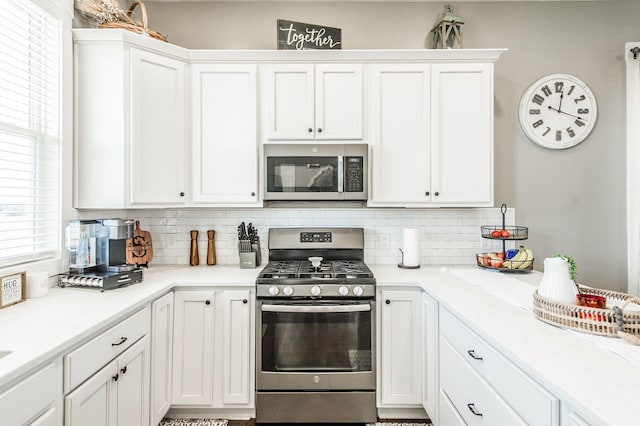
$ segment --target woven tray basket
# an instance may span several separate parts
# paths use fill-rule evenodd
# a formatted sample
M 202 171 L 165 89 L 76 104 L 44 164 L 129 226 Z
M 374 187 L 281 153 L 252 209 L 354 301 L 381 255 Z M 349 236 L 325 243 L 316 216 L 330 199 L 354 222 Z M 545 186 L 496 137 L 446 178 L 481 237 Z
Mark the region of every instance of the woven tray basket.
M 564 304 L 541 296 L 536 289 L 534 296 L 533 310 L 537 318 L 548 323 L 577 331 L 599 335 L 621 337 L 618 331 L 614 310 L 608 308 L 604 309 L 585 307 L 586 306 Z M 580 293 L 597 295 L 606 297 L 608 307 L 617 303 L 623 311 L 624 333 L 640 337 L 640 311 L 625 312 L 624 308 L 631 303 L 639 304 L 639 299 L 624 293 L 587 287 L 579 286 Z
M 127 14 L 130 18 L 136 6 L 140 6 L 142 21 L 140 25 L 137 25 L 120 21 L 108 21 L 101 24 L 98 28 L 110 28 L 123 29 L 140 34 L 147 35 L 153 38 L 166 42 L 168 41 L 167 37 L 158 32 L 148 28 L 148 22 L 146 8 L 143 2 L 139 0 L 132 3 L 128 10 Z

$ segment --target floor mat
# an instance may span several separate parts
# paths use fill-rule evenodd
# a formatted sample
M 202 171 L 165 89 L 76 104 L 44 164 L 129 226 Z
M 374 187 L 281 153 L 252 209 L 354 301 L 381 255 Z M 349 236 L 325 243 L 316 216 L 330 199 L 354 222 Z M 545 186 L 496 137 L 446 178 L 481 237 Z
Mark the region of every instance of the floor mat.
M 159 426 L 228 426 L 228 420 L 214 419 L 171 419 L 165 418 L 160 422 Z

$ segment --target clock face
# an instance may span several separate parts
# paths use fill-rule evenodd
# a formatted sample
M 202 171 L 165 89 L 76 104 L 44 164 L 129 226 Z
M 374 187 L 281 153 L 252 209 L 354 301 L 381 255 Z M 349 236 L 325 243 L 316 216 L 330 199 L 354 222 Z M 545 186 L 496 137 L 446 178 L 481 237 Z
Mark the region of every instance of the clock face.
M 520 104 L 519 116 L 521 126 L 527 137 L 537 144 L 547 148 L 558 149 L 563 149 L 572 147 L 583 141 L 592 131 L 596 121 L 597 110 L 595 97 L 585 83 L 573 76 L 565 74 L 552 74 L 544 77 L 532 84 L 523 95 Z

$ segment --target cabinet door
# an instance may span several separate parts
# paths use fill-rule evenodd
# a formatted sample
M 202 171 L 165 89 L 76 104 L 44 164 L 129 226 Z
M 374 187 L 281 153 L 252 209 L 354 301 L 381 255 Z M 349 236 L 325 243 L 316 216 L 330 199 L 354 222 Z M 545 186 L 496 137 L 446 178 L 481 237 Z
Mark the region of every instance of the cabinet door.
M 219 328 L 216 337 L 217 347 L 216 352 L 221 363 L 215 376 L 216 387 L 221 387 L 221 398 L 219 402 L 223 408 L 230 405 L 246 405 L 253 404 L 254 381 L 252 373 L 252 365 L 253 341 L 251 337 L 253 308 L 250 290 L 225 290 L 217 295 L 216 301 L 218 309 L 217 315 Z
M 149 425 L 149 354 L 150 350 L 149 341 L 149 337 L 145 336 L 133 345 L 121 355 L 117 359 L 118 378 L 117 383 L 117 422 L 118 426 L 142 426 Z
M 316 80 L 315 91 L 315 138 L 319 140 L 354 140 L 363 138 L 363 97 L 362 64 L 347 64 L 343 65 L 329 64 L 327 65 L 317 65 L 315 69 Z
M 58 426 L 58 413 L 55 408 L 52 407 L 44 413 L 36 418 L 36 419 L 29 423 L 29 426 Z
M 173 293 L 169 293 L 152 303 L 151 332 L 151 394 L 150 407 L 151 423 L 157 426 L 169 409 L 171 404 L 171 392 L 173 337 Z
M 65 397 L 65 426 L 117 426 L 117 404 L 112 402 L 117 401 L 117 382 L 118 378 L 117 361 L 114 360 L 91 377 L 75 390 Z
M 493 202 L 493 64 L 433 64 L 431 70 L 432 81 L 431 106 L 431 149 L 432 161 L 431 190 L 439 196 L 431 198 L 434 203 L 450 206 L 491 206 Z
M 431 163 L 429 145 L 430 90 L 429 65 L 408 65 L 389 64 L 372 66 L 373 91 L 372 96 L 372 120 L 371 173 L 372 181 L 369 205 L 405 206 L 410 205 L 418 206 L 428 204 L 430 197 L 430 171 Z
M 438 306 L 436 301 L 425 293 L 422 293 L 422 308 L 423 330 L 422 334 L 423 340 L 423 355 L 422 359 L 423 363 L 423 380 L 422 397 L 423 407 L 431 420 L 437 419 L 438 394 L 438 324 Z
M 192 163 L 193 203 L 198 204 L 229 205 L 256 205 L 258 201 L 258 171 L 256 65 L 194 65 L 192 69 L 193 98 L 192 113 L 192 126 L 193 150 Z
M 212 405 L 213 353 L 213 339 L 214 325 L 213 306 L 214 296 L 213 291 L 180 291 L 174 293 L 174 327 L 173 380 L 172 404 L 199 405 Z
M 290 64 L 288 65 L 266 65 L 264 71 L 264 79 L 266 87 L 265 103 L 266 113 L 266 132 L 268 140 L 305 140 L 314 139 L 315 135 L 314 124 L 315 109 L 314 90 L 314 65 L 308 65 Z
M 180 61 L 149 52 L 131 48 L 130 160 L 129 164 L 130 178 L 130 201 L 131 205 L 144 204 L 180 205 L 185 203 L 185 154 L 186 150 L 185 137 L 185 64 Z
M 378 346 L 381 357 L 380 385 L 378 394 L 380 399 L 379 404 L 383 406 L 390 406 L 399 405 L 404 406 L 411 405 L 420 407 L 422 403 L 422 348 L 421 293 L 416 290 L 382 290 L 380 295 L 381 327 L 380 340 Z

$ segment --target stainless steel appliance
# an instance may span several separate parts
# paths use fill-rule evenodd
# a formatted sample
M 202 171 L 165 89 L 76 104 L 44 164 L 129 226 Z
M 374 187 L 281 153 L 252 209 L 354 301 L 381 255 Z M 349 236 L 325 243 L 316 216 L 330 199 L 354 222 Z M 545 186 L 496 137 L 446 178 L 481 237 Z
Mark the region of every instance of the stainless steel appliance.
M 126 258 L 127 240 L 133 238 L 135 221 L 128 219 L 96 219 L 94 220 L 71 220 L 66 229 L 66 244 L 69 256 L 69 273 L 58 274 L 58 285 L 62 287 L 70 286 L 98 288 L 102 290 L 120 287 L 142 281 L 143 277 L 142 271 L 134 265 L 128 264 Z
M 263 423 L 376 422 L 375 390 L 376 381 L 375 324 L 375 278 L 364 262 L 364 233 L 362 228 L 273 228 L 268 231 L 269 262 L 258 276 L 256 286 L 257 303 L 256 364 L 256 422 Z
M 366 144 L 335 145 L 289 144 L 270 144 L 264 146 L 265 170 L 265 183 L 264 200 L 284 200 L 288 201 L 303 200 L 323 201 L 336 200 L 366 200 L 368 191 L 367 176 L 368 163 L 367 158 L 368 148 Z

